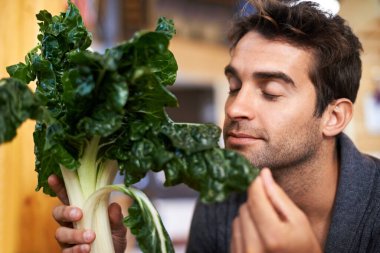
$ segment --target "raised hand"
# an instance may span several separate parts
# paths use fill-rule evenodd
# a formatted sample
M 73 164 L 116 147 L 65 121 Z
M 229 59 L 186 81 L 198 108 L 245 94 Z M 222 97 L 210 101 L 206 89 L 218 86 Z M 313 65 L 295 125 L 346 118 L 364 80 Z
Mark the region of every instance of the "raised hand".
M 240 207 L 238 217 L 233 221 L 231 248 L 231 253 L 269 253 L 273 252 L 290 253 L 321 253 L 322 251 L 316 237 L 306 216 L 274 181 L 269 169 L 263 169 L 261 173 L 249 187 L 247 201 Z

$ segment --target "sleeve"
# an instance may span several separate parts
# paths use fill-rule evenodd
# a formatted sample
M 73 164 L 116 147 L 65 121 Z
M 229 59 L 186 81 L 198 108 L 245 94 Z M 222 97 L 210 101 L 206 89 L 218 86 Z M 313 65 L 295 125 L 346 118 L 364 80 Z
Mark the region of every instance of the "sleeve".
M 215 247 L 216 243 L 215 228 L 217 227 L 215 223 L 215 215 L 213 215 L 214 209 L 214 205 L 209 205 L 201 203 L 198 199 L 194 212 L 191 224 L 189 238 L 186 253 L 213 253 L 217 251 Z

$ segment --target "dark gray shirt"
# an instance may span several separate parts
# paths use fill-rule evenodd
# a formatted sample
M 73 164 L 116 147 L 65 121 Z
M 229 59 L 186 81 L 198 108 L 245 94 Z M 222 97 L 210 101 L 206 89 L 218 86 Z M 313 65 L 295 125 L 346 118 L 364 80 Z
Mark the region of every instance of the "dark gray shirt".
M 340 159 L 339 184 L 335 201 L 332 219 L 325 247 L 325 253 L 376 253 L 380 252 L 380 160 L 370 156 L 360 153 L 351 141 L 346 135 L 342 134 L 338 137 L 337 147 L 339 151 Z M 246 199 L 246 194 L 233 194 L 224 202 L 206 205 L 198 202 L 195 209 L 190 232 L 187 253 L 225 253 L 229 252 L 231 232 L 231 225 L 234 218 L 237 214 L 239 207 Z

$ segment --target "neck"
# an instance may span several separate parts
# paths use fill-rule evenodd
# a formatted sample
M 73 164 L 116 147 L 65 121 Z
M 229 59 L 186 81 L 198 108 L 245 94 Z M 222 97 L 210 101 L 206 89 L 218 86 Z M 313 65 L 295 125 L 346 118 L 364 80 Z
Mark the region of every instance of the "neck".
M 331 140 L 327 140 L 312 160 L 293 168 L 274 170 L 273 174 L 277 182 L 298 207 L 306 214 L 317 237 L 322 247 L 324 246 L 331 220 L 332 211 L 338 184 L 338 177 L 339 165 L 337 151 L 335 145 L 335 139 Z

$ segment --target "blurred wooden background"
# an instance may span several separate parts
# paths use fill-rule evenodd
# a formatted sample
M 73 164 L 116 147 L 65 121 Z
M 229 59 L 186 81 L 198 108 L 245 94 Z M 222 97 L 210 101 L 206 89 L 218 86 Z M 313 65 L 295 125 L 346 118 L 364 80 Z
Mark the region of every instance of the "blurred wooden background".
M 37 181 L 37 175 L 34 171 L 34 158 L 32 133 L 34 129 L 34 122 L 29 121 L 20 128 L 16 139 L 10 143 L 0 146 L 0 253 L 47 253 L 60 252 L 54 236 L 56 225 L 51 215 L 52 208 L 58 204 L 58 200 L 45 195 L 41 192 L 34 192 Z M 22 0 L 0 0 L 0 77 L 8 77 L 5 70 L 6 66 L 23 61 L 27 52 L 37 44 L 38 27 L 35 16 L 41 9 L 46 9 L 52 13 L 57 14 L 66 8 L 66 0 L 55 0 L 51 1 L 41 0 L 26 1 Z

